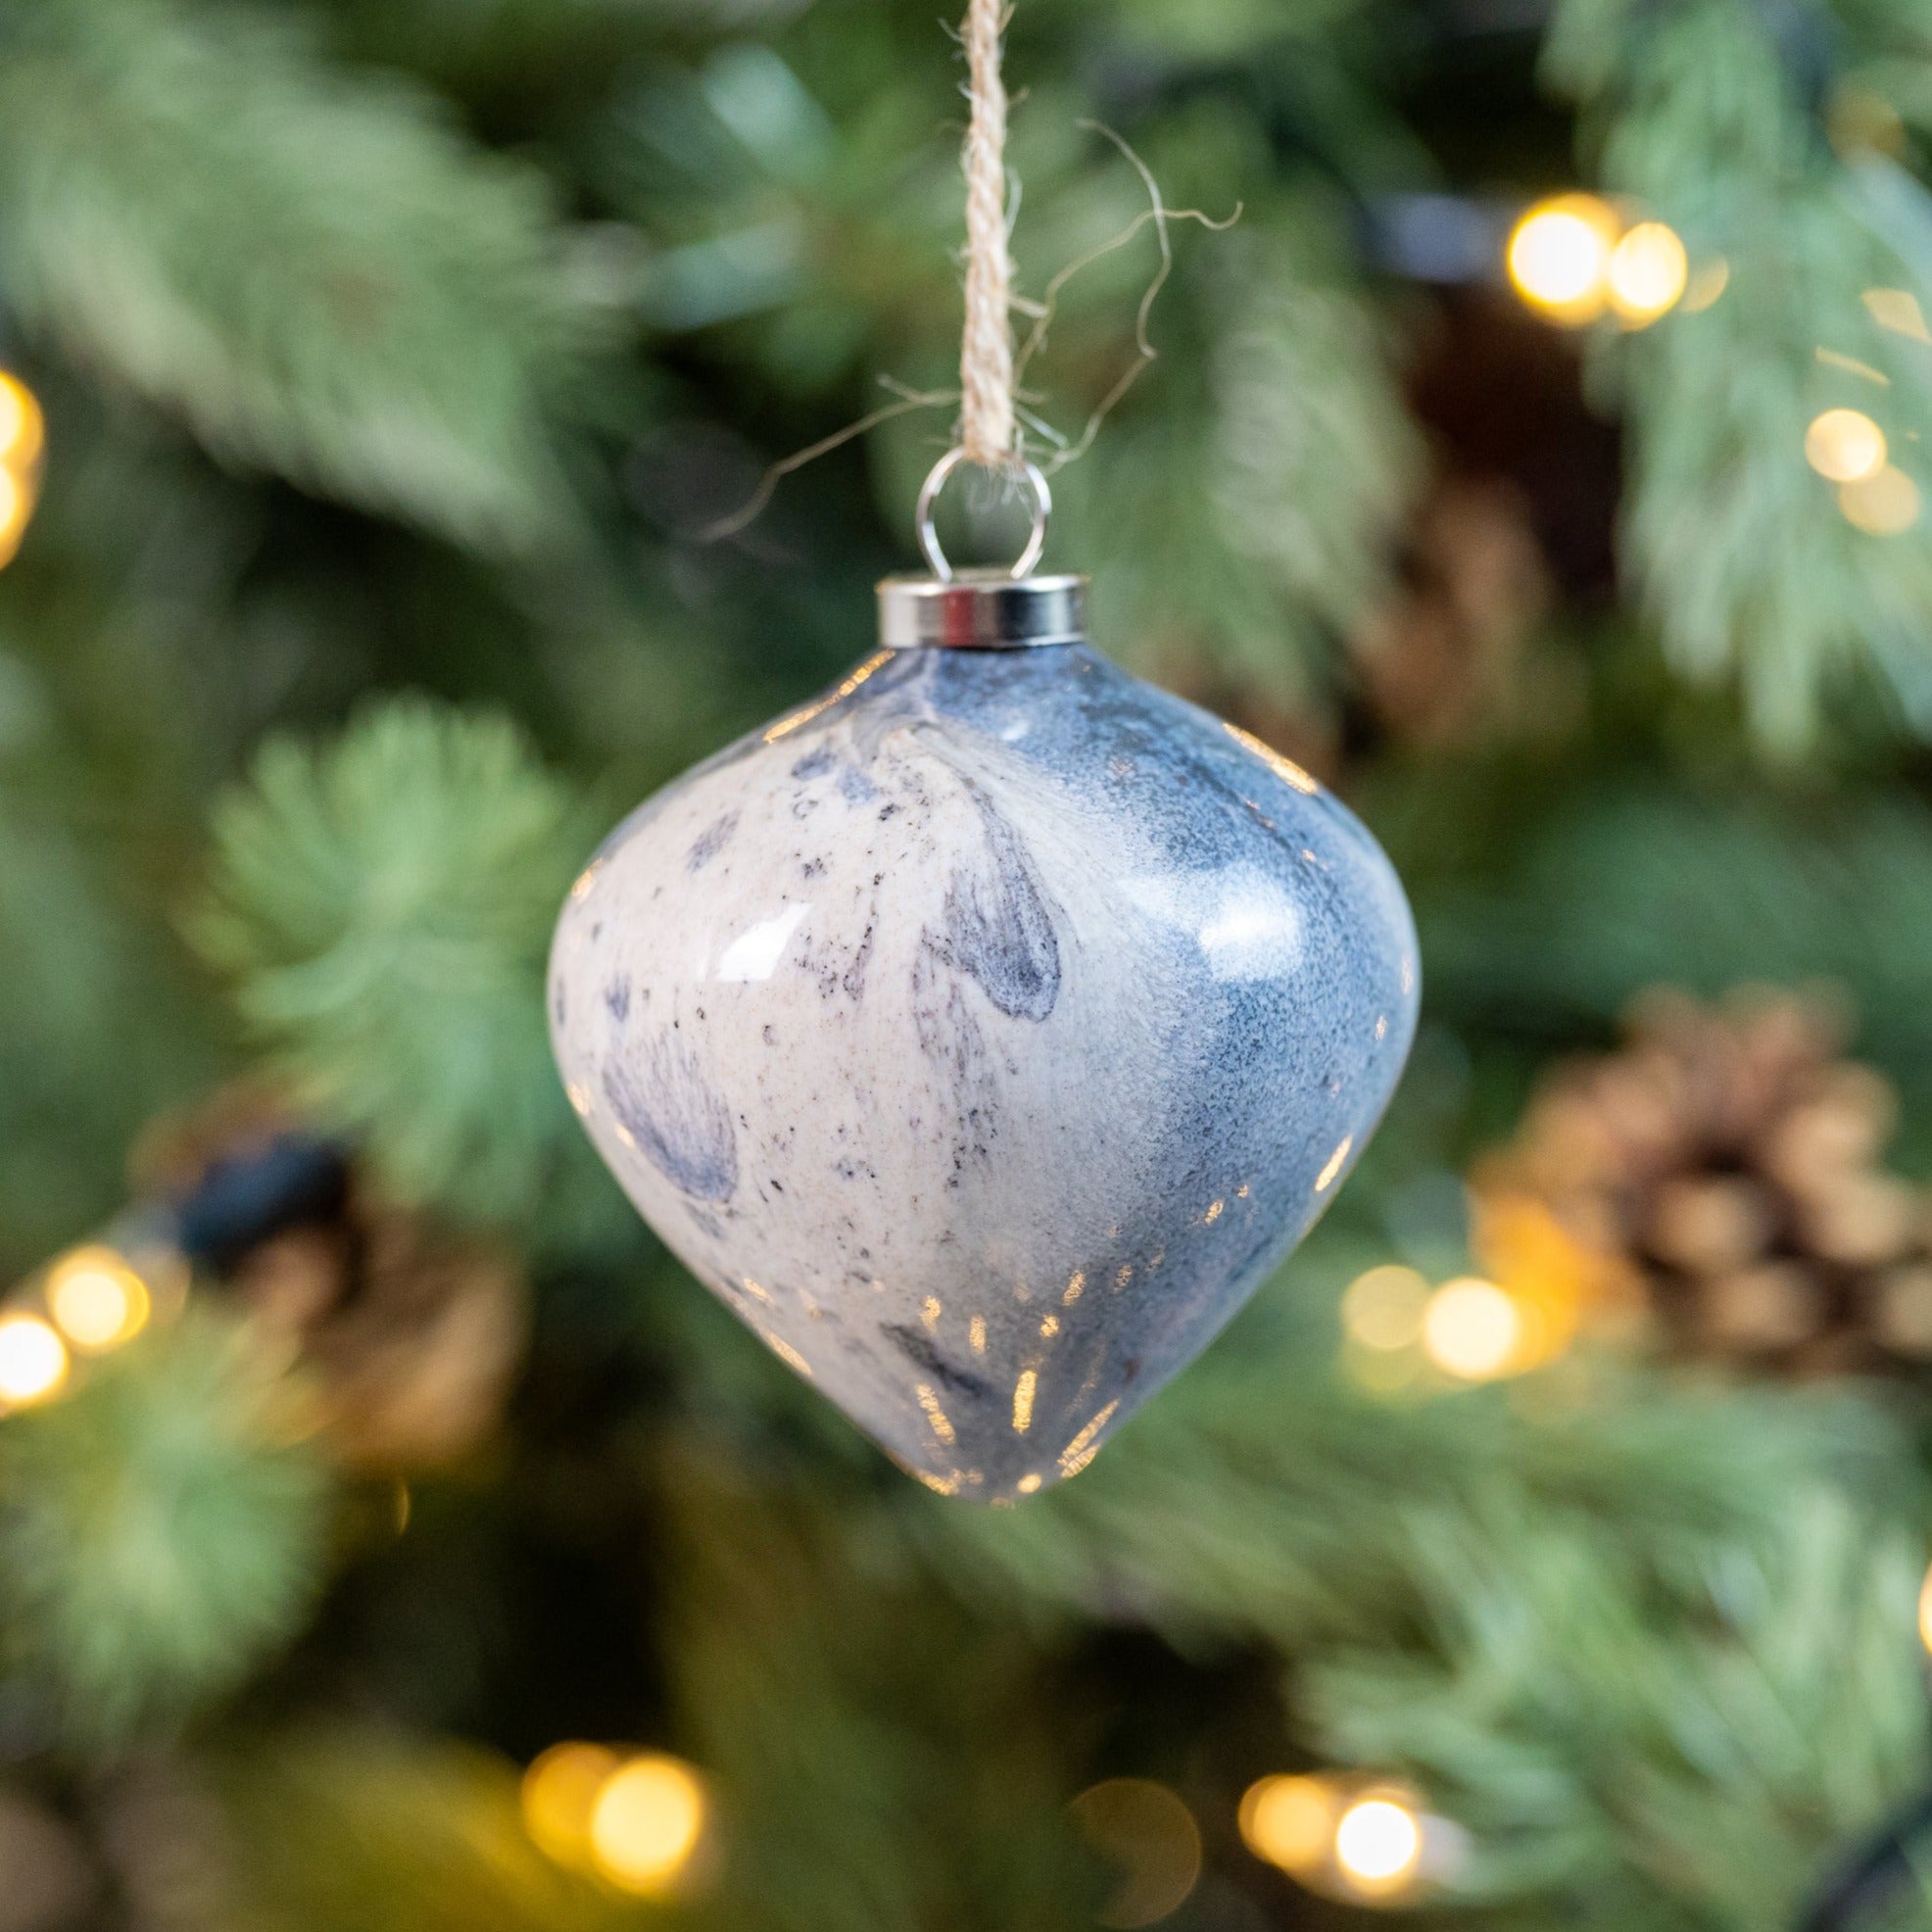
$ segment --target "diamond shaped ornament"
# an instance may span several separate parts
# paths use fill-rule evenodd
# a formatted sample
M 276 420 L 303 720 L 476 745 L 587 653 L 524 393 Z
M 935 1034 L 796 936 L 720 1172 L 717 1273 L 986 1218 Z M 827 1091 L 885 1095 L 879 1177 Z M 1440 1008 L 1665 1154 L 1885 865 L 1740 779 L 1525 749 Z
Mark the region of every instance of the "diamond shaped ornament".
M 692 1272 L 908 1471 L 942 1493 L 1001 1503 L 1077 1473 L 1136 1408 L 1202 1350 L 1330 1201 L 1390 1098 L 1414 1035 L 1419 988 L 1415 928 L 1393 868 L 1359 821 L 1301 769 L 1251 736 L 1121 671 L 1085 640 L 1085 579 L 968 574 L 881 585 L 882 647 L 824 695 L 715 755 L 652 797 L 610 837 L 571 890 L 555 938 L 549 984 L 555 1051 L 574 1108 L 637 1209 Z

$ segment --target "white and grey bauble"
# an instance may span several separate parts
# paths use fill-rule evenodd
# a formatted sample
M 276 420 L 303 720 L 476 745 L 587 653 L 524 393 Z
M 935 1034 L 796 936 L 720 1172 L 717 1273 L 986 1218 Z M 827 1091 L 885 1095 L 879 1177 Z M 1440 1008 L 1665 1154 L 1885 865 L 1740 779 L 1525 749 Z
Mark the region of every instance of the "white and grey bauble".
M 1356 818 L 1296 766 L 1248 735 L 1120 671 L 1084 640 L 1084 579 L 971 576 L 882 585 L 883 648 L 822 697 L 719 753 L 656 795 L 615 831 L 572 889 L 555 940 L 550 993 L 555 1048 L 570 1097 L 599 1149 L 647 1220 L 697 1277 L 914 1474 L 949 1495 L 1006 1501 L 1082 1469 L 1109 1434 L 1212 1338 L 1330 1200 L 1390 1098 L 1415 1030 L 1419 978 L 1413 923 L 1393 869 Z

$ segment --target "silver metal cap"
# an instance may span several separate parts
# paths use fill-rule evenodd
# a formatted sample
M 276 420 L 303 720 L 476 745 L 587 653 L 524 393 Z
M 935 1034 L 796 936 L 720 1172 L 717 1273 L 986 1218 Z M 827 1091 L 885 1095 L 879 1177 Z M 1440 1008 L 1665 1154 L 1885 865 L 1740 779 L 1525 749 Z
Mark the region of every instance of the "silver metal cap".
M 887 648 L 940 647 L 1001 650 L 1086 642 L 1087 634 L 1086 597 L 1088 581 L 1084 575 L 1060 574 L 1014 578 L 1004 570 L 960 571 L 951 577 L 894 576 L 878 584 L 880 643 Z

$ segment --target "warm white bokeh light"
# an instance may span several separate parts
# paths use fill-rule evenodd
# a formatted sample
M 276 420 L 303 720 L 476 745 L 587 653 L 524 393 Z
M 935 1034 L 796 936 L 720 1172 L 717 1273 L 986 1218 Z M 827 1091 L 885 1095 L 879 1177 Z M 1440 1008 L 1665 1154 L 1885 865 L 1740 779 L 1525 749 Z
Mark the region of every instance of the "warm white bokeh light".
M 1423 1343 L 1429 1360 L 1445 1373 L 1465 1380 L 1483 1380 L 1502 1374 L 1514 1363 L 1524 1340 L 1524 1314 L 1516 1299 L 1494 1282 L 1472 1277 L 1449 1281 L 1435 1292 L 1424 1313 Z
M 1867 311 L 1879 327 L 1923 343 L 1932 343 L 1932 330 L 1928 325 L 1918 299 L 1910 291 L 1883 288 L 1865 290 L 1862 300 Z
M 1921 513 L 1921 492 L 1911 477 L 1889 463 L 1869 475 L 1841 485 L 1838 494 L 1840 508 L 1847 520 L 1860 530 L 1877 536 L 1897 536 L 1914 527 Z
M 1413 1346 L 1421 1336 L 1424 1315 L 1431 1291 L 1425 1279 L 1416 1269 L 1394 1264 L 1369 1269 L 1349 1285 L 1341 1301 L 1342 1326 L 1351 1339 L 1363 1347 L 1379 1351 L 1399 1351 Z
M 601 1792 L 620 1763 L 617 1755 L 603 1745 L 571 1741 L 553 1746 L 532 1763 L 524 1774 L 519 1795 L 526 1832 L 542 1850 L 561 1863 L 587 1862 L 591 1844 L 591 1818 Z
M 1411 1810 L 1387 1797 L 1367 1797 L 1350 1807 L 1336 1825 L 1334 1841 L 1335 1860 L 1344 1873 L 1366 1890 L 1384 1891 L 1402 1884 L 1416 1871 L 1424 1849 L 1422 1825 Z
M 149 1318 L 151 1303 L 147 1286 L 139 1275 L 113 1249 L 99 1246 L 78 1249 L 57 1262 L 48 1275 L 45 1292 L 49 1311 L 57 1328 L 72 1346 L 86 1353 L 98 1353 L 117 1347 L 140 1331 Z
M 0 465 L 19 474 L 27 470 L 38 460 L 44 442 L 44 419 L 38 402 L 21 381 L 9 373 L 0 370 Z
M 69 1352 L 52 1326 L 33 1315 L 13 1315 L 0 1320 L 0 1405 L 22 1407 L 50 1399 L 65 1385 L 69 1372 Z
M 666 1754 L 647 1754 L 628 1761 L 608 1777 L 598 1794 L 590 1816 L 590 1846 L 598 1869 L 610 1883 L 635 1894 L 650 1896 L 669 1892 L 687 1868 L 704 1828 L 707 1807 L 702 1783 L 691 1766 Z
M 1570 194 L 1537 204 L 1522 217 L 1511 234 L 1505 258 L 1510 279 L 1524 300 L 1559 321 L 1573 325 L 1593 319 L 1605 308 L 1607 271 L 1619 227 L 1614 210 L 1593 195 Z
M 1728 287 L 1730 273 L 1728 262 L 1723 257 L 1715 257 L 1702 264 L 1691 277 L 1684 293 L 1681 306 L 1685 313 L 1701 313 L 1715 305 Z
M 1092 1787 L 1074 1800 L 1069 1810 L 1088 1844 L 1116 1873 L 1116 1884 L 1096 1914 L 1099 1924 L 1122 1930 L 1151 1925 L 1175 1912 L 1194 1890 L 1202 1867 L 1202 1842 L 1198 1827 L 1186 1804 L 1169 1788 L 1146 1779 L 1114 1777 Z
M 1852 483 L 1876 474 L 1886 465 L 1888 451 L 1887 438 L 1878 424 L 1864 412 L 1851 408 L 1836 408 L 1821 412 L 1809 424 L 1804 444 L 1806 459 L 1818 474 L 1835 483 Z
M 1262 1778 L 1249 1787 L 1240 1804 L 1237 1822 L 1244 1844 L 1258 1857 L 1293 1874 L 1307 1873 L 1325 1861 L 1328 1856 L 1338 1799 L 1329 1782 L 1312 1775 L 1276 1774 Z
M 1616 245 L 1608 260 L 1606 275 L 1610 307 L 1628 327 L 1643 327 L 1669 312 L 1683 296 L 1688 280 L 1688 258 L 1683 244 L 1674 231 L 1662 221 L 1644 221 L 1630 228 Z

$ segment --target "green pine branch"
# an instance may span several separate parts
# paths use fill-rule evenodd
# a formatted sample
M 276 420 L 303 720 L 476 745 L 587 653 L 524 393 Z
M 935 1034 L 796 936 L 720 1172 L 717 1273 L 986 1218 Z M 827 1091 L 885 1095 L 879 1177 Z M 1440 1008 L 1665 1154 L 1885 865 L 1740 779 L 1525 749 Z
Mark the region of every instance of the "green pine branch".
M 1425 1646 L 1403 1661 L 1362 1646 L 1316 1660 L 1297 1692 L 1333 1749 L 1372 1764 L 1404 1763 L 1472 1833 L 1477 1852 L 1461 1891 L 1470 1898 L 1542 1897 L 1560 1903 L 1564 1923 L 1606 1928 L 1726 1928 L 1738 1932 L 1789 1925 L 1825 1871 L 1923 1786 L 1931 1757 L 1914 1611 L 1924 1556 L 1916 1533 L 1870 1518 L 1838 1495 L 1801 1488 L 1787 1499 L 1784 1523 L 1757 1548 L 1711 1549 L 1693 1587 L 1671 1607 L 1628 1585 L 1603 1558 L 1601 1526 L 1589 1518 L 1525 1526 L 1505 1572 L 1471 1525 L 1439 1523 L 1425 1577 Z
M 587 313 L 560 266 L 562 240 L 547 186 L 532 170 L 479 154 L 409 85 L 333 69 L 289 22 L 235 6 L 179 0 L 50 0 L 10 11 L 0 33 L 0 297 L 28 324 L 117 383 L 180 415 L 215 454 L 478 545 L 526 545 L 557 534 L 568 515 L 545 411 L 583 357 Z
M 1932 429 L 1932 344 L 1884 324 L 1863 300 L 1871 289 L 1897 290 L 1932 311 L 1932 251 L 1915 238 L 1932 225 L 1932 197 L 1908 171 L 1826 132 L 1834 101 L 1881 52 L 1894 89 L 1932 73 L 1932 47 L 1902 32 L 1913 16 L 1904 7 L 1769 9 L 1706 0 L 1659 13 L 1626 0 L 1565 0 L 1550 29 L 1547 72 L 1583 104 L 1608 186 L 1679 229 L 1701 270 L 1721 263 L 1728 278 L 1714 301 L 1605 347 L 1600 373 L 1626 399 L 1633 465 L 1625 517 L 1626 554 L 1671 659 L 1690 676 L 1737 684 L 1759 738 L 1789 753 L 1812 737 L 1825 697 L 1855 680 L 1876 681 L 1921 732 L 1932 726 L 1932 661 L 1925 652 L 1923 612 L 1932 599 L 1932 509 L 1907 530 L 1875 535 L 1841 514 L 1835 487 L 1806 464 L 1806 428 L 1824 410 L 1856 407 L 1887 430 L 1894 463 L 1932 497 L 1932 475 L 1919 447 Z
M 1932 1020 L 1924 1000 L 1925 934 L 1932 911 L 1932 818 L 1915 799 L 1879 797 L 1833 803 L 1720 800 L 1698 790 L 1649 783 L 1603 788 L 1538 814 L 1529 830 L 1502 846 L 1480 877 L 1461 880 L 1440 873 L 1418 906 L 1432 992 L 1442 1011 L 1473 1028 L 1544 1039 L 1605 1033 L 1637 992 L 1666 983 L 1713 996 L 1738 985 L 1830 983 L 1849 994 L 1859 1021 L 1859 1045 L 1918 1095 L 1932 1088 Z
M 258 757 L 250 787 L 231 794 L 215 814 L 214 884 L 191 928 L 204 957 L 230 977 L 244 1023 L 321 1124 L 357 1137 L 399 1196 L 505 1219 L 536 1207 L 564 1137 L 575 1134 L 548 1049 L 543 987 L 550 933 L 582 846 L 571 798 L 505 721 L 402 699 L 368 713 L 326 749 L 275 740 Z
M 1072 555 L 1095 574 L 1096 632 L 1113 651 L 1160 677 L 1216 675 L 1232 686 L 1306 701 L 1329 686 L 1338 644 L 1361 623 L 1387 583 L 1391 556 L 1421 471 L 1422 442 L 1395 386 L 1391 334 L 1362 291 L 1322 266 L 1336 256 L 1326 220 L 1310 208 L 1259 212 L 1254 228 L 1222 236 L 1182 234 L 1191 265 L 1180 314 L 1156 314 L 1153 327 L 1165 353 L 1087 455 L 1060 478 Z
M 244 1333 L 203 1309 L 185 1321 L 153 1330 L 88 1371 L 79 1384 L 52 1405 L 0 1421 L 0 1656 L 38 1692 L 66 1749 L 84 1754 L 117 1752 L 168 1730 L 204 1703 L 231 1691 L 300 1623 L 317 1587 L 324 1555 L 323 1476 L 298 1440 L 292 1393 Z
M 218 1071 L 218 1054 L 170 954 L 167 926 L 128 901 L 107 856 L 60 813 L 29 805 L 14 786 L 0 781 L 0 1139 L 8 1150 L 0 1166 L 0 1281 L 37 1265 L 48 1251 L 120 1204 L 127 1144 L 154 1112 L 195 1091 Z

